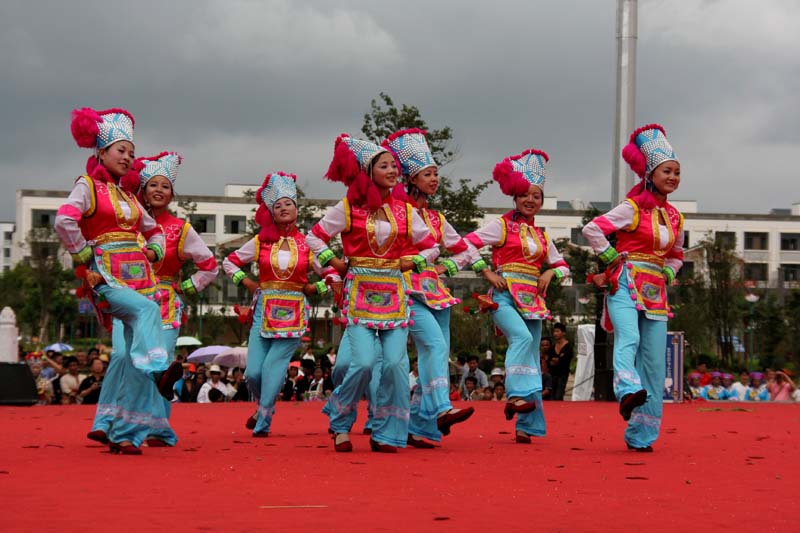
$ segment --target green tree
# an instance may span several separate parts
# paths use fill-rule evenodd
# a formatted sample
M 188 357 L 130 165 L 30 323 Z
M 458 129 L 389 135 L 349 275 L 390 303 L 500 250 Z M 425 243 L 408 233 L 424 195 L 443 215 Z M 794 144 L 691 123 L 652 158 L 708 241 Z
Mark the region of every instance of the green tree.
M 364 115 L 364 121 L 361 132 L 371 141 L 379 143 L 395 131 L 412 128 L 427 130 L 426 137 L 434 158 L 442 168 L 455 159 L 458 153 L 457 148 L 451 147 L 452 131 L 450 127 L 446 126 L 440 129 L 430 129 L 416 106 L 410 106 L 403 104 L 398 108 L 389 95 L 381 92 L 379 96 L 380 101 L 373 99 L 370 105 L 370 112 Z M 456 185 L 454 180 L 440 173 L 440 184 L 437 192 L 429 201 L 430 207 L 441 212 L 457 231 L 464 233 L 475 229 L 483 214 L 477 202 L 480 195 L 492 181 L 486 181 L 473 186 L 470 179 L 461 178 Z
M 744 302 L 743 297 L 744 293 L 741 282 L 741 262 L 734 252 L 735 242 L 728 242 L 718 239 L 706 238 L 698 244 L 704 249 L 708 271 L 708 292 L 706 301 L 713 334 L 717 342 L 721 359 L 729 366 L 733 364 L 734 349 L 733 338 L 743 314 Z

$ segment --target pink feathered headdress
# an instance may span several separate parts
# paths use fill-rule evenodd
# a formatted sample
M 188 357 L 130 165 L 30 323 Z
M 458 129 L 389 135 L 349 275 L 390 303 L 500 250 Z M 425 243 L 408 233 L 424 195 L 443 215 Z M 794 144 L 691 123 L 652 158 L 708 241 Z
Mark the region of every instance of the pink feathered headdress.
M 104 148 L 113 141 L 125 139 L 132 141 L 132 130 L 135 125 L 135 120 L 132 114 L 126 110 L 119 108 L 115 108 L 99 111 L 86 107 L 72 111 L 71 132 L 78 146 L 84 148 Z M 117 124 L 116 134 L 120 137 L 101 136 L 105 116 L 113 117 L 115 115 L 123 115 L 130 120 L 130 132 L 126 131 L 128 126 Z M 115 124 L 109 120 L 110 125 Z
M 292 182 L 296 182 L 297 177 L 293 174 L 281 172 L 267 174 L 264 180 L 261 187 L 257 190 L 256 195 L 258 206 L 255 216 L 256 223 L 261 227 L 258 236 L 261 242 L 268 243 L 276 242 L 280 237 L 279 233 L 271 212 L 271 206 L 267 206 L 264 199 L 264 191 L 269 187 L 272 176 L 276 175 L 288 178 Z
M 325 177 L 331 181 L 344 183 L 348 188 L 346 197 L 352 205 L 374 209 L 380 208 L 383 201 L 379 191 L 346 141 L 351 139 L 348 134 L 342 133 L 337 137 L 334 147 L 334 155 Z
M 539 158 L 543 158 L 545 162 L 549 162 L 549 156 L 543 151 L 535 149 L 528 149 L 517 155 L 507 157 L 496 165 L 493 171 L 493 177 L 498 183 L 503 193 L 510 196 L 517 196 L 526 194 L 531 185 L 535 185 L 543 190 L 544 178 L 544 166 L 539 164 Z M 534 166 L 528 164 L 535 160 Z

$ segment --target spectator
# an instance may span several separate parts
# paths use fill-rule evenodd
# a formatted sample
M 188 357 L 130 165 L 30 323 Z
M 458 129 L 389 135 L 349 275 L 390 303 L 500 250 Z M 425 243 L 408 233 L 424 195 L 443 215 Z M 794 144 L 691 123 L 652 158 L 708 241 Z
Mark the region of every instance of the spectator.
M 90 365 L 92 360 L 100 357 L 100 351 L 97 347 L 93 347 L 88 350 L 87 355 L 88 360 Z
M 552 347 L 552 338 L 545 336 L 540 339 L 540 357 L 546 357 L 547 362 L 553 356 Z
M 78 392 L 79 403 L 94 405 L 98 403 L 99 398 L 105 371 L 104 365 L 98 357 L 92 360 L 90 368 L 91 375 L 81 381 Z
M 242 369 L 238 367 L 233 367 L 229 373 L 230 379 L 226 385 L 227 391 L 226 395 L 228 400 L 233 402 L 246 401 L 250 400 L 249 392 L 244 379 L 244 375 Z
M 315 363 L 312 365 L 312 369 L 316 364 L 316 359 L 312 350 L 311 346 L 307 346 L 301 358 L 303 360 L 309 360 Z
M 409 382 L 410 390 L 414 391 L 413 390 L 417 385 L 419 377 L 418 364 L 418 360 L 414 357 L 411 361 L 411 370 L 409 373 Z
M 770 399 L 773 401 L 793 401 L 793 395 L 797 387 L 795 385 L 788 374 L 784 371 L 777 371 L 775 374 L 775 380 L 773 384 L 768 386 L 770 394 Z
M 333 391 L 333 383 L 329 377 L 325 377 L 321 366 L 319 366 L 314 369 L 313 377 L 308 387 L 310 400 L 323 400 Z
M 332 369 L 335 364 L 336 360 L 336 348 L 333 346 L 331 346 L 327 353 L 321 358 L 320 363 L 322 368 L 325 375 L 330 375 Z
M 184 372 L 183 383 L 179 393 L 180 402 L 192 403 L 197 401 L 197 396 L 199 392 L 199 388 L 203 385 L 205 376 L 204 374 L 200 382 L 198 382 L 199 372 L 198 374 L 196 364 L 189 363 Z
M 61 376 L 59 380 L 59 384 L 61 392 L 61 404 L 71 404 L 78 403 L 78 394 L 80 383 L 87 377 L 79 372 L 78 360 L 74 357 L 68 357 L 66 363 L 66 367 L 67 373 Z
M 700 386 L 703 387 L 711 383 L 711 376 L 707 368 L 707 361 L 703 358 L 701 358 L 697 366 L 696 372 L 700 374 Z
M 450 391 L 449 398 L 451 402 L 453 401 L 457 401 L 461 400 L 461 395 L 459 389 L 454 380 L 453 379 L 450 383 Z
M 739 398 L 737 398 L 733 388 L 733 375 L 729 373 L 722 373 L 722 386 L 724 390 L 724 399 L 731 400 L 735 400 Z
M 490 349 L 486 349 L 484 357 L 479 364 L 479 368 L 485 373 L 490 373 L 493 369 L 495 365 L 493 353 Z
M 498 401 L 508 401 L 505 392 L 505 387 L 504 383 L 500 382 L 495 384 L 493 391 L 494 396 L 493 400 Z
M 553 328 L 553 332 L 554 342 L 548 364 L 553 386 L 553 400 L 559 401 L 563 401 L 567 383 L 570 373 L 570 368 L 573 357 L 573 351 L 572 346 L 566 336 L 566 326 L 562 323 L 556 323 Z
M 83 374 L 87 374 L 91 372 L 90 368 L 90 363 L 86 352 L 82 351 L 77 351 L 74 356 L 78 362 L 78 369 L 79 373 Z
M 703 387 L 701 384 L 702 374 L 699 372 L 693 372 L 688 375 L 688 388 L 689 394 L 691 399 L 698 399 L 703 398 Z
M 493 400 L 494 397 L 492 388 L 487 386 L 487 387 L 481 390 L 481 394 L 482 396 L 480 399 L 484 401 L 489 401 Z
M 476 377 L 472 376 L 467 376 L 464 381 L 464 387 L 462 391 L 462 400 L 467 401 L 473 401 L 480 400 L 481 396 L 478 387 L 478 381 Z
M 42 358 L 42 362 L 43 366 L 42 371 L 42 375 L 45 379 L 54 380 L 65 373 L 65 371 L 62 365 L 62 358 L 61 354 L 52 350 L 48 350 Z
M 47 405 L 53 402 L 54 393 L 52 383 L 52 382 L 41 375 L 42 368 L 40 363 L 33 363 L 30 368 L 37 388 L 37 393 L 39 398 L 38 405 Z
M 489 378 L 491 386 L 494 387 L 498 384 L 504 384 L 504 380 L 505 374 L 504 369 L 497 367 L 492 370 Z
M 294 364 L 297 362 L 292 362 L 287 371 L 287 376 L 281 396 L 282 401 L 304 401 L 304 394 L 307 389 L 307 382 L 304 377 L 299 375 L 299 364 Z
M 546 357 L 540 357 L 540 364 L 542 380 L 542 400 L 549 401 L 553 399 L 553 384 Z
M 478 356 L 472 355 L 467 358 L 467 368 L 465 374 L 461 377 L 460 388 L 462 395 L 465 399 L 471 394 L 471 391 L 467 391 L 466 386 L 466 380 L 469 376 L 475 378 L 476 384 L 476 389 L 481 389 L 488 386 L 488 380 L 486 374 L 478 368 Z
M 217 390 L 222 396 L 222 401 L 224 401 L 227 393 L 227 389 L 225 385 L 221 380 L 222 373 L 221 369 L 218 365 L 212 364 L 209 368 L 210 381 L 204 383 L 199 389 L 197 396 L 197 403 L 210 403 L 215 400 L 210 395 L 210 391 L 213 389 Z
M 751 381 L 745 396 L 746 401 L 768 401 L 770 398 L 769 392 L 763 380 L 764 376 L 761 372 L 752 372 L 750 375 Z
M 740 374 L 739 381 L 732 384 L 731 389 L 733 394 L 731 398 L 732 400 L 745 401 L 747 388 L 749 387 L 750 379 L 749 373 L 746 371 L 742 371 Z
M 104 368 L 104 372 L 108 370 L 108 367 L 110 362 L 110 358 L 109 354 L 105 353 L 100 353 L 99 357 L 98 358 L 103 364 Z
M 722 373 L 715 371 L 711 373 L 711 383 L 702 388 L 702 397 L 707 400 L 711 400 L 713 401 L 726 399 L 724 389 L 722 386 L 721 381 Z

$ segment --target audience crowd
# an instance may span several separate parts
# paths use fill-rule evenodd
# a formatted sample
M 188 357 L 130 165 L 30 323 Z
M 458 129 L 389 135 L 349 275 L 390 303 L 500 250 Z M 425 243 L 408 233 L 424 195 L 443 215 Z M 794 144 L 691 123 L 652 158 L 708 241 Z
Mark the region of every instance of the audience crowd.
M 54 351 L 29 353 L 25 358 L 35 379 L 40 404 L 97 404 L 110 357 L 104 346 L 66 356 Z M 775 370 L 768 368 L 763 372 L 741 372 L 736 379 L 732 373 L 708 370 L 705 363 L 687 375 L 684 395 L 686 400 L 709 401 L 800 401 L 800 390 L 793 381 L 790 370 Z M 198 364 L 186 362 L 185 354 L 177 354 L 177 359 L 183 362 L 184 375 L 175 385 L 174 402 L 203 403 L 253 401 L 244 378 L 245 368 L 227 368 L 214 364 Z M 490 349 L 480 356 L 462 353 L 450 361 L 450 401 L 506 401 L 504 368 L 495 366 L 495 357 Z M 318 356 L 306 345 L 293 359 L 288 369 L 283 387 L 278 396 L 278 401 L 324 401 L 334 388 L 331 378 L 331 372 L 336 360 L 335 346 Z M 559 401 L 564 399 L 573 361 L 573 348 L 566 336 L 566 327 L 562 324 L 554 324 L 552 337 L 542 337 L 540 345 L 543 401 Z M 416 387 L 419 376 L 417 361 L 412 357 L 409 376 L 410 392 Z

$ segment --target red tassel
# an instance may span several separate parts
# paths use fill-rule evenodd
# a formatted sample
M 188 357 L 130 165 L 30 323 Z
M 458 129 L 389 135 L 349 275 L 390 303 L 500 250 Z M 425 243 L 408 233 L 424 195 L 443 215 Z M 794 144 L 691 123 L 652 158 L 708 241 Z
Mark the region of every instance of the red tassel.
M 328 170 L 326 174 L 326 178 L 335 182 L 341 182 L 349 185 L 363 172 L 357 158 L 348 147 L 344 139 L 349 138 L 348 134 L 342 134 L 335 140 L 334 155 Z
M 510 158 L 506 158 L 495 166 L 493 173 L 493 177 L 498 183 L 503 193 L 510 196 L 516 196 L 526 194 L 531 185 L 524 177 L 521 172 L 514 171 Z
M 644 177 L 646 170 L 646 158 L 637 145 L 633 143 L 629 143 L 622 149 L 622 158 L 628 163 L 631 168 L 640 178 Z
M 71 131 L 74 138 L 79 147 L 86 148 L 94 148 L 96 145 L 96 138 L 99 132 L 99 128 L 98 123 L 102 120 L 99 114 L 93 109 L 87 107 L 78 109 L 72 111 Z

